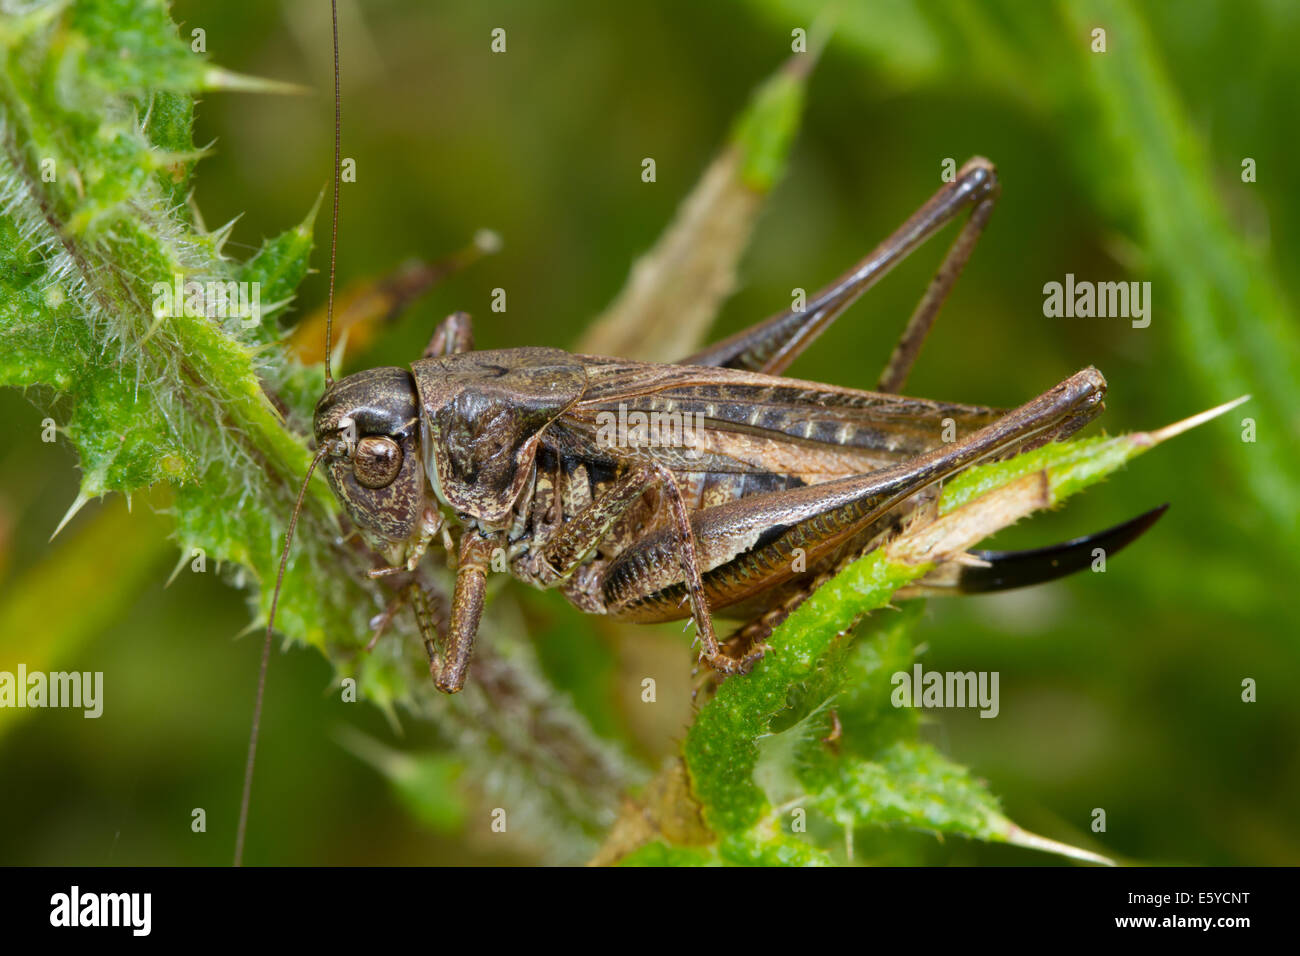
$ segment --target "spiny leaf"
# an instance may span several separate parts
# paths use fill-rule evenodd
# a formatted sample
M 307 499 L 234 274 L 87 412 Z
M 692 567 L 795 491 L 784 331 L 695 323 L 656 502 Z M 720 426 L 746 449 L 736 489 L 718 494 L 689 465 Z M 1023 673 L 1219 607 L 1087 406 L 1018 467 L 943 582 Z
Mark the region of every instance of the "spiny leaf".
M 847 830 L 875 827 L 900 827 L 941 834 L 950 834 L 988 841 L 1013 843 L 1096 863 L 1111 862 L 1100 855 L 1026 833 L 1005 817 L 995 797 L 966 769 L 945 758 L 931 746 L 914 741 L 900 741 L 885 749 L 873 761 L 847 760 L 837 765 L 838 777 L 808 802 Z
M 967 769 L 953 764 L 928 745 L 913 741 L 900 741 L 884 749 L 874 761 L 848 760 L 839 763 L 837 778 L 811 800 L 812 805 L 845 827 L 900 826 L 940 833 L 950 833 L 988 840 L 1000 835 L 1001 812 L 997 802 Z

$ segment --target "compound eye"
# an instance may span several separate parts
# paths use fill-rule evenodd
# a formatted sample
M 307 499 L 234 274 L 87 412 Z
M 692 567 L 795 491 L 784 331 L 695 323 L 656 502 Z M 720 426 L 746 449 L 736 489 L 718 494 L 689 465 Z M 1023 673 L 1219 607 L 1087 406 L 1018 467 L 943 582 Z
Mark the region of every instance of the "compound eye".
M 391 484 L 400 471 L 403 457 L 399 445 L 390 438 L 373 436 L 361 439 L 357 445 L 353 460 L 354 475 L 358 483 L 369 488 L 381 488 Z

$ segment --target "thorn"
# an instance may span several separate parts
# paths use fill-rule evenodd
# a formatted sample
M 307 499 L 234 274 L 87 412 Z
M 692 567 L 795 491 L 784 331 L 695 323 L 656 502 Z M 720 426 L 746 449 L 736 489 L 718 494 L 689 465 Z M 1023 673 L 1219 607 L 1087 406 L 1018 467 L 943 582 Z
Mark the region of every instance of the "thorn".
M 306 218 L 298 225 L 297 230 L 299 234 L 305 237 L 310 237 L 313 230 L 314 223 L 324 198 L 326 189 L 322 188 L 318 194 L 316 199 Z
M 272 303 L 265 304 L 261 308 L 261 315 L 265 317 L 273 314 L 277 311 L 291 304 L 294 300 L 295 296 L 290 296 L 286 298 Z
M 1250 400 L 1252 396 L 1248 394 L 1174 423 L 1147 434 L 1152 444 L 1158 444 L 1170 438 L 1174 437 L 1215 418 Z
M 287 82 L 262 78 L 238 73 L 219 67 L 210 67 L 203 76 L 201 83 L 201 89 L 213 91 L 242 92 L 293 95 L 304 95 L 313 92 L 309 87 Z
M 1006 835 L 1006 841 L 1013 845 L 1055 854 L 1075 860 L 1106 866 L 1116 866 L 1115 861 L 1103 855 L 1078 847 L 1038 835 L 1011 823 L 1010 830 Z
M 201 212 L 195 199 L 195 191 L 192 186 L 185 198 L 185 203 L 193 218 L 196 229 L 200 232 L 206 232 L 206 227 Z
M 214 240 L 216 255 L 221 256 L 225 244 L 229 238 L 235 225 L 243 217 L 242 211 L 228 222 L 217 229 L 208 234 Z
M 79 491 L 74 501 L 48 540 L 52 541 L 68 523 L 82 508 L 91 498 L 82 491 Z
M 238 640 L 252 633 L 262 630 L 266 626 L 263 620 L 253 619 L 246 626 L 239 631 L 233 636 L 233 640 Z
M 178 165 L 189 162 L 195 162 L 207 158 L 211 155 L 210 147 L 184 151 L 163 150 L 156 148 L 150 151 L 146 161 L 153 170 L 165 170 Z
M 150 339 L 158 330 L 161 326 L 166 315 L 155 315 L 152 323 L 140 341 L 140 345 L 147 343 Z
M 189 559 L 186 554 L 184 548 L 182 548 L 178 561 L 169 577 L 164 584 L 164 588 L 168 588 L 174 581 L 178 575 L 182 567 L 186 564 Z

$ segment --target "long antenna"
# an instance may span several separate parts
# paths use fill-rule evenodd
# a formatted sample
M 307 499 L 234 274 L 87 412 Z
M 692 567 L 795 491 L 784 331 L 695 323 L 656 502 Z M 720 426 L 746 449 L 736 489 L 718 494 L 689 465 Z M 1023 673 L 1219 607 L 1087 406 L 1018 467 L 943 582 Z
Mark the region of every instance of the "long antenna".
M 274 620 L 296 526 L 314 471 L 322 459 L 333 450 L 335 442 L 325 442 L 313 457 L 301 487 L 289 522 L 268 617 L 259 670 L 259 674 L 241 798 L 233 865 L 238 868 L 242 863 L 256 754 L 273 634 Z M 339 211 L 339 197 L 341 181 L 341 96 L 337 0 L 331 0 L 334 65 L 334 98 L 335 120 L 333 200 L 330 261 L 326 323 L 325 378 L 326 390 L 332 386 L 331 360 Z
M 335 115 L 333 201 L 331 243 L 326 326 L 325 371 L 325 384 L 327 390 L 333 383 L 331 368 L 332 360 L 332 326 L 334 306 L 339 212 L 339 197 L 341 181 L 341 98 L 337 0 L 331 0 L 334 66 L 334 109 Z
M 313 473 L 318 464 L 334 447 L 334 442 L 325 442 L 312 459 L 300 490 L 289 522 L 270 608 L 262 651 L 252 724 L 250 735 L 237 831 L 233 866 L 241 867 L 250 800 L 251 790 L 266 680 L 268 670 L 275 615 L 295 529 Z

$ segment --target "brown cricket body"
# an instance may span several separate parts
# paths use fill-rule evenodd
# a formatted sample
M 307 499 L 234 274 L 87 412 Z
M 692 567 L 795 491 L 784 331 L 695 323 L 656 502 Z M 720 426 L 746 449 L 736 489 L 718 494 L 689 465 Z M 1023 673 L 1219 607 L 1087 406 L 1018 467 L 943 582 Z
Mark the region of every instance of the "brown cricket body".
M 1010 454 L 1076 430 L 1099 411 L 1106 384 L 1098 371 L 1087 368 L 1015 412 L 822 385 L 737 368 L 628 362 L 537 347 L 430 355 L 405 370 L 387 367 L 358 373 L 333 383 L 316 407 L 316 442 L 338 449 L 327 461 L 326 476 L 352 519 L 393 568 L 413 571 L 438 532 L 446 527 L 461 556 L 451 618 L 426 637 L 436 680 L 447 691 L 460 688 L 493 554 L 500 553 L 511 575 L 536 587 L 555 587 L 580 610 L 641 622 L 694 617 L 705 640 L 704 660 L 730 673 L 750 661 L 727 658 L 712 635 L 710 612 L 770 618 L 837 565 L 883 543 L 935 495 L 939 481 L 977 460 Z M 389 485 L 376 486 L 365 450 L 378 444 L 401 451 Z M 436 335 L 446 349 L 455 325 L 467 342 L 468 320 L 458 313 Z M 656 423 L 678 440 L 663 443 L 647 429 L 629 435 L 627 422 Z M 465 650 L 463 660 L 435 650 L 448 642 Z
M 413 572 L 436 539 L 455 552 L 456 582 L 448 617 L 412 575 L 401 595 L 414 606 L 436 684 L 449 693 L 462 687 L 483 608 L 487 577 L 494 566 L 535 587 L 557 589 L 579 610 L 637 622 L 692 618 L 700 634 L 702 660 L 723 673 L 745 672 L 761 654 L 771 629 L 840 565 L 886 542 L 933 502 L 944 479 L 979 461 L 1009 456 L 1072 433 L 1101 411 L 1106 382 L 1096 369 L 1087 368 L 1012 411 L 898 395 L 931 325 L 981 233 L 1001 188 L 992 164 L 976 157 L 870 254 L 799 309 L 779 314 L 675 364 L 647 363 L 533 347 L 474 352 L 469 316 L 456 312 L 440 325 L 422 358 L 407 368 L 373 368 L 330 383 L 316 408 L 314 430 L 330 484 L 355 526 L 388 564 L 372 576 Z M 970 213 L 910 320 L 874 392 L 785 378 L 778 374 L 866 289 L 951 219 Z M 1047 580 L 1078 566 L 1073 554 L 1101 541 L 1119 548 L 1141 532 L 1131 523 L 1027 561 L 1024 555 L 996 555 L 1002 570 L 947 574 L 951 590 L 988 590 Z M 725 649 L 713 630 L 713 611 L 746 621 Z

